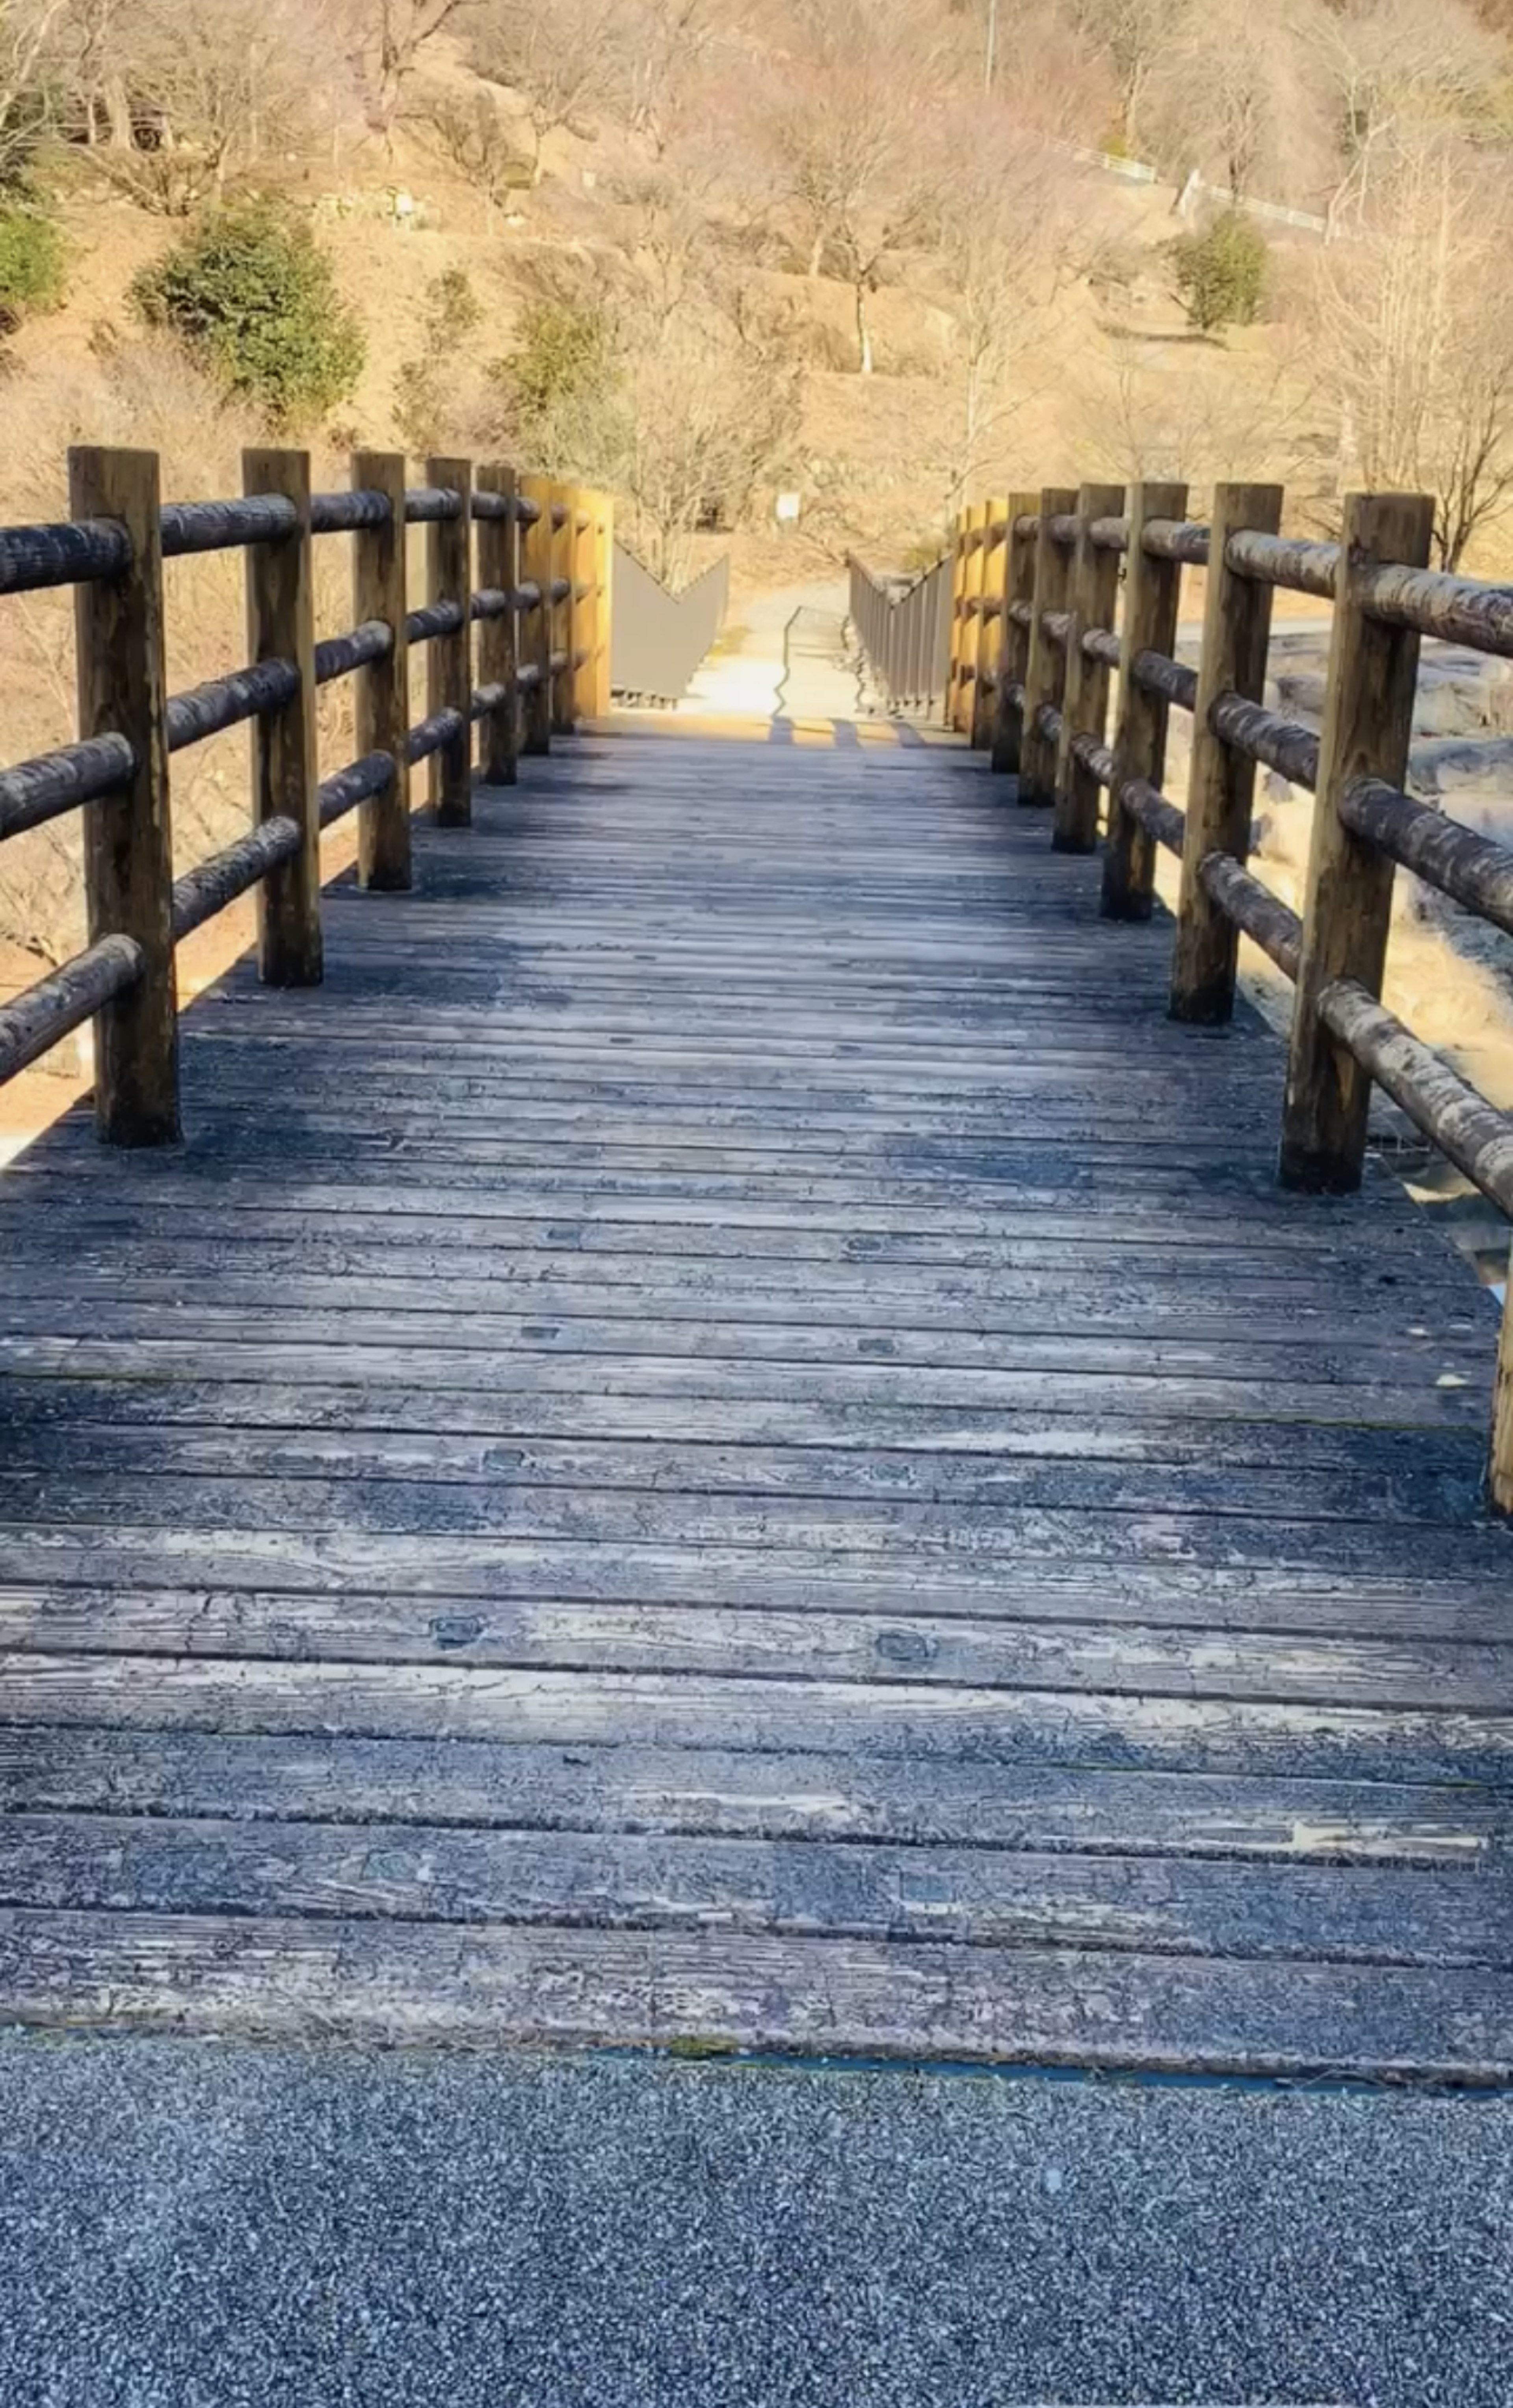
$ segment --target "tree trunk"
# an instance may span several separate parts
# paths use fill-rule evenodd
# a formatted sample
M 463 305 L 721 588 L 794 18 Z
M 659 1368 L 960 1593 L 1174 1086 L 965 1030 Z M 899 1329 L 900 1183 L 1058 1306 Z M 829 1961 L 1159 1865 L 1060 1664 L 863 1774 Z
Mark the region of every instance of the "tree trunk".
M 875 360 L 872 333 L 866 311 L 866 284 L 859 281 L 855 288 L 855 316 L 859 355 L 859 374 L 867 375 L 874 373 Z
M 129 95 L 123 79 L 111 78 L 105 86 L 104 96 L 106 108 L 108 119 L 110 146 L 113 150 L 129 151 L 134 147 L 132 113 Z

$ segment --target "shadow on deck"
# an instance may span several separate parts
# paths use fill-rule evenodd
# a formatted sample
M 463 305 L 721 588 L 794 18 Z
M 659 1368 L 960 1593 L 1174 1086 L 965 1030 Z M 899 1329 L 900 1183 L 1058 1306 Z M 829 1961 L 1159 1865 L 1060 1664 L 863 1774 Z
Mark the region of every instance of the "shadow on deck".
M 472 830 L 421 832 L 413 896 L 330 895 L 323 989 L 263 991 L 244 965 L 187 1017 L 184 1152 L 107 1155 L 76 1117 L 0 1182 L 7 1286 L 0 1311 L 0 2018 L 446 2040 L 550 2037 L 1136 2066 L 1500 2077 L 1513 2073 L 1513 1896 L 1507 1870 L 1513 1542 L 1477 1503 L 1497 1321 L 1465 1268 L 1385 1174 L 1346 1203 L 1286 1197 L 1272 1177 L 1281 1049 L 1257 1020 L 1205 1034 L 1165 1021 L 1166 931 L 1097 923 L 1097 863 L 1063 859 L 969 753 L 859 742 L 725 745 L 590 736 L 512 790 L 480 791 Z

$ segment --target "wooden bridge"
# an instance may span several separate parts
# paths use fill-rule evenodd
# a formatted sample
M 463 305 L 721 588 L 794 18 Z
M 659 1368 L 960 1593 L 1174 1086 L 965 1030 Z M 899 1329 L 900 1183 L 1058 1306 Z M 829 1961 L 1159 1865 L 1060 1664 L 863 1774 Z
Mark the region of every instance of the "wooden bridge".
M 605 512 L 595 499 L 438 461 L 407 495 L 401 462 L 360 459 L 352 495 L 312 495 L 297 456 L 256 455 L 250 500 L 160 514 L 150 462 L 79 454 L 74 525 L 0 537 L 0 583 L 79 580 L 80 742 L 0 777 L 0 836 L 79 804 L 87 810 L 90 947 L 0 1021 L 8 1068 L 96 1010 L 97 1115 L 61 1122 L 0 1180 L 0 2019 L 413 2040 L 552 2040 L 1491 2081 L 1513 2073 L 1513 1555 L 1507 1379 L 1490 1298 L 1365 1146 L 1365 1068 L 1506 1203 L 1511 1133 L 1374 1003 L 1393 858 L 1506 915 L 1513 866 L 1401 796 L 1416 636 L 1432 618 L 1513 650 L 1513 597 L 1422 575 L 1417 505 L 1352 504 L 1342 550 L 1281 543 L 1266 494 L 1221 488 L 1206 530 L 1169 488 L 991 506 L 957 545 L 949 708 L 980 739 L 875 743 L 849 722 L 811 744 L 676 737 L 603 716 Z M 1261 707 L 1268 579 L 1335 598 L 1331 712 L 1311 764 L 1320 830 L 1308 912 L 1293 926 L 1246 869 L 1250 767 L 1311 742 Z M 195 698 L 163 694 L 160 551 L 210 540 L 248 547 L 253 663 Z M 187 729 L 250 720 L 259 824 L 221 862 L 172 878 L 167 757 Z M 176 1018 L 175 938 L 252 882 L 264 899 L 260 956 Z M 1235 924 L 1292 963 L 1302 997 L 1292 1054 L 1234 996 Z M 356 632 L 316 642 L 307 564 L 318 531 L 353 543 Z M 359 764 L 319 780 L 312 695 L 342 668 L 359 678 Z M 1207 563 L 1206 649 L 1195 681 L 1171 660 L 1181 564 Z M 358 875 L 321 891 L 319 824 L 355 799 L 364 818 Z M 1192 706 L 1198 743 L 1186 812 L 1161 793 L 1165 709 Z M 1178 924 L 1151 904 L 1151 841 L 1186 848 Z M 404 521 L 427 524 L 431 591 L 409 609 Z M 427 717 L 410 730 L 407 643 L 431 656 Z M 857 606 L 885 679 L 893 597 Z M 407 762 L 430 755 L 431 806 L 410 830 Z

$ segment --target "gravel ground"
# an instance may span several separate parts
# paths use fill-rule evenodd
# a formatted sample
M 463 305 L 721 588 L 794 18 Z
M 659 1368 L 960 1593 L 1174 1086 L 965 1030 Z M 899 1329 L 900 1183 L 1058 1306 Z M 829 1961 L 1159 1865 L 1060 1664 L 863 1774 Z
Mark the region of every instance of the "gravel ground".
M 1379 2403 L 1379 2408 L 1505 2408 L 1513 2398 L 1513 2100 L 1116 2085 L 974 2076 L 681 2064 L 633 2058 L 378 2057 L 158 2040 L 34 2037 L 0 2037 L 0 2402 L 27 2408 L 1026 2408 L 1026 2403 Z

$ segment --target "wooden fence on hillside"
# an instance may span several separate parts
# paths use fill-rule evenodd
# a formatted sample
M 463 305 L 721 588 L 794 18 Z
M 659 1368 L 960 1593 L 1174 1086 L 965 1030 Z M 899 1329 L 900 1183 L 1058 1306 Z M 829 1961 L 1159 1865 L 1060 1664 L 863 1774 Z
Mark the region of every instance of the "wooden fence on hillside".
M 429 761 L 430 798 L 441 825 L 470 821 L 475 725 L 481 726 L 484 776 L 511 783 L 519 752 L 546 752 L 553 734 L 609 707 L 612 509 L 607 497 L 464 458 L 432 458 L 421 488 L 407 487 L 402 455 L 357 453 L 349 492 L 313 493 L 308 454 L 270 449 L 247 452 L 241 498 L 163 506 L 154 453 L 82 448 L 70 455 L 71 522 L 0 531 L 0 594 L 75 588 L 79 740 L 0 773 L 0 841 L 81 810 L 88 943 L 78 955 L 0 1010 L 0 1083 L 92 1017 L 95 1024 L 95 1116 L 101 1137 L 121 1146 L 172 1143 L 180 1135 L 175 946 L 248 889 L 258 890 L 260 973 L 270 984 L 312 985 L 322 977 L 320 833 L 356 809 L 360 885 L 393 892 L 411 885 L 410 768 Z M 164 561 L 234 547 L 245 551 L 250 663 L 184 695 L 165 692 Z M 252 727 L 252 825 L 247 835 L 175 880 L 170 808 L 170 756 L 242 721 Z M 338 533 L 352 537 L 353 626 L 316 638 L 311 547 Z M 354 677 L 359 758 L 321 781 L 316 761 L 316 699 L 322 686 Z M 426 526 L 426 597 L 409 607 L 406 529 Z M 409 654 L 426 647 L 426 716 L 411 724 Z
M 1460 825 L 1405 792 L 1421 636 L 1447 638 L 1483 653 L 1513 658 L 1513 591 L 1428 569 L 1434 505 L 1420 495 L 1351 496 L 1338 543 L 1284 538 L 1280 487 L 1233 483 L 1217 487 L 1209 526 L 1190 523 L 1185 485 L 1147 483 L 1023 493 L 963 511 L 949 560 L 953 594 L 946 721 L 1017 778 L 1020 803 L 1049 807 L 1055 849 L 1083 854 L 1104 843 L 1102 912 L 1112 921 L 1150 917 L 1158 847 L 1181 861 L 1169 994 L 1174 1019 L 1221 1025 L 1233 1012 L 1239 932 L 1249 935 L 1295 986 L 1280 1140 L 1279 1178 L 1299 1191 L 1349 1193 L 1363 1178 L 1371 1085 L 1376 1082 L 1492 1203 L 1513 1219 L 1513 1118 L 1495 1108 L 1380 1003 L 1395 869 L 1400 865 L 1475 916 L 1513 934 L 1513 852 Z M 1272 597 L 1281 588 L 1334 606 L 1326 703 L 1320 735 L 1264 706 Z M 1295 913 L 1248 869 L 1257 764 L 1316 796 L 1304 910 Z M 1503 1326 L 1489 1480 L 1495 1504 L 1513 1512 L 1513 1286 Z M 1196 671 L 1174 658 L 1184 567 L 1206 571 L 1203 645 Z M 1192 715 L 1192 755 L 1185 809 L 1163 793 L 1168 714 L 1174 706 Z M 894 633 L 886 622 L 877 640 L 884 657 Z

